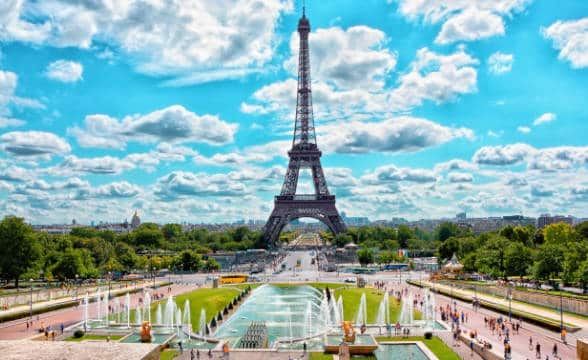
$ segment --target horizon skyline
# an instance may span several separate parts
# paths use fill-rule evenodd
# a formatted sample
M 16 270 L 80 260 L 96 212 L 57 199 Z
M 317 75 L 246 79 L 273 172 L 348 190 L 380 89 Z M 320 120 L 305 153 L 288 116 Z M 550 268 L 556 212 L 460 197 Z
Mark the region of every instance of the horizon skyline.
M 296 25 L 301 14 L 301 2 L 287 0 L 237 1 L 233 4 L 209 1 L 157 3 L 66 3 L 56 0 L 39 3 L 14 0 L 0 6 L 0 55 L 0 216 L 17 215 L 36 223 L 68 218 L 87 223 L 101 216 L 125 219 L 128 209 L 138 209 L 144 220 L 157 219 L 162 223 L 197 217 L 210 224 L 245 219 L 267 219 L 283 180 L 294 127 L 298 49 Z M 532 0 L 511 0 L 425 3 L 406 0 L 372 0 L 358 10 L 353 1 L 306 2 L 306 15 L 310 21 L 310 56 L 317 141 L 329 189 L 337 198 L 337 207 L 350 217 L 428 219 L 464 212 L 480 217 L 525 213 L 535 218 L 544 213 L 588 216 L 588 145 L 582 134 L 588 133 L 588 87 L 588 7 L 579 0 L 556 5 Z M 312 188 L 310 176 L 301 172 L 301 188 L 308 193 Z

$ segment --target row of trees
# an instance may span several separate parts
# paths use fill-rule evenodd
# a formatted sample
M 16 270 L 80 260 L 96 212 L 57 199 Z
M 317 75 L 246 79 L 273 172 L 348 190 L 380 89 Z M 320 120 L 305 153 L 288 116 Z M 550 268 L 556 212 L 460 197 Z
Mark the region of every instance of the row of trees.
M 358 256 L 360 263 L 365 264 L 376 262 L 380 264 L 406 260 L 399 257 L 396 250 L 401 249 L 433 251 L 439 258 L 440 262 L 448 259 L 455 253 L 463 264 L 465 271 L 482 273 L 497 278 L 506 278 L 510 276 L 527 277 L 543 281 L 558 279 L 565 283 L 588 287 L 588 221 L 574 227 L 563 223 L 551 224 L 542 229 L 537 229 L 533 226 L 507 226 L 499 231 L 489 232 L 475 236 L 469 229 L 460 227 L 453 223 L 448 222 L 440 224 L 432 233 L 402 225 L 397 228 L 383 227 L 370 227 L 350 228 L 346 233 L 340 234 L 334 239 L 335 244 L 340 247 L 352 242 L 359 245 Z
M 72 229 L 71 234 L 55 235 L 34 231 L 22 218 L 7 216 L 0 223 L 0 279 L 13 280 L 18 288 L 19 279 L 39 278 L 64 280 L 77 278 L 81 279 L 101 277 L 118 272 L 124 273 L 136 270 L 151 270 L 166 269 L 189 271 L 210 271 L 220 268 L 219 264 L 207 255 L 213 252 L 226 250 L 230 251 L 250 249 L 261 245 L 261 233 L 244 227 L 215 232 L 200 228 L 184 232 L 179 224 L 167 224 L 161 227 L 151 223 L 143 224 L 128 234 L 117 234 L 111 231 L 99 231 L 93 228 L 81 227 Z

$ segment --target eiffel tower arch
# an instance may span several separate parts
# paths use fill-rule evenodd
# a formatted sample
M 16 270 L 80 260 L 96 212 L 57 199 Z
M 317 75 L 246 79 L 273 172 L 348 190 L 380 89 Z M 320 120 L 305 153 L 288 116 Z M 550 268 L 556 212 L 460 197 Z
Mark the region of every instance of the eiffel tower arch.
M 298 32 L 300 37 L 297 99 L 294 133 L 291 150 L 288 151 L 289 163 L 280 195 L 274 197 L 274 208 L 264 228 L 264 239 L 270 247 L 274 247 L 281 231 L 290 221 L 304 217 L 314 218 L 324 223 L 335 235 L 345 231 L 346 227 L 336 207 L 335 196 L 330 194 L 320 160 L 322 153 L 317 146 L 313 115 L 308 38 L 310 30 L 310 24 L 303 7 L 303 13 L 298 24 Z M 301 168 L 311 170 L 314 190 L 313 194 L 296 195 L 298 180 Z

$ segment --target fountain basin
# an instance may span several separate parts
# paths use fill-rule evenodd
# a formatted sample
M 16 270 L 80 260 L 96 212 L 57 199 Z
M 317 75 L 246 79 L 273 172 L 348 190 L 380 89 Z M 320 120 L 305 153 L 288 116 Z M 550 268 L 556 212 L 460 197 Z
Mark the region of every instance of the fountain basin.
M 378 348 L 378 343 L 372 335 L 366 334 L 357 334 L 354 343 L 348 343 L 349 347 L 350 355 L 370 355 L 374 353 Z M 324 346 L 325 352 L 330 353 L 339 353 L 339 346 L 343 340 L 344 334 L 324 335 Z
M 425 353 L 419 345 L 415 343 L 402 343 L 398 344 L 390 343 L 385 344 L 381 344 L 379 348 L 374 352 L 378 360 L 406 359 L 419 360 L 428 360 L 432 358 L 436 360 L 436 357 L 431 357 Z

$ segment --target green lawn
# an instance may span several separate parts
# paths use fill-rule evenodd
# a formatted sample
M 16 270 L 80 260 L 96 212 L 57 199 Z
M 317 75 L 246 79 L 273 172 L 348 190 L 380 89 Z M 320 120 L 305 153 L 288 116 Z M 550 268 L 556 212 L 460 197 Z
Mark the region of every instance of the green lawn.
M 107 337 L 107 335 L 98 335 L 86 334 L 82 337 L 78 338 L 72 337 L 74 336 L 65 339 L 65 341 L 78 342 L 84 341 L 87 340 L 101 340 L 106 341 Z M 110 335 L 110 340 L 112 341 L 116 341 L 120 340 L 123 336 L 121 335 Z
M 309 358 L 309 360 L 332 360 L 333 358 L 334 357 L 330 354 L 328 354 L 317 352 L 311 352 Z
M 165 349 L 160 353 L 160 360 L 170 360 L 174 359 L 178 354 L 179 356 L 179 350 Z
M 207 322 L 210 322 L 214 316 L 215 316 L 239 294 L 241 291 L 234 287 L 223 287 L 215 289 L 209 288 L 202 288 L 176 296 L 174 300 L 183 313 L 185 300 L 190 299 L 191 319 L 193 331 L 197 331 L 198 329 L 201 310 L 203 308 L 206 310 Z M 151 312 L 152 320 L 155 321 L 157 305 L 159 302 L 152 303 Z M 132 322 L 135 318 L 135 309 L 132 309 L 130 316 Z M 167 298 L 161 301 L 163 311 Z M 117 316 L 114 314 L 113 318 Z
M 239 291 L 233 288 L 219 288 L 215 289 L 209 288 L 202 288 L 191 292 L 179 295 L 175 299 L 177 305 L 181 308 L 183 313 L 185 300 L 189 299 L 190 302 L 191 316 L 193 331 L 197 331 L 199 324 L 200 313 L 202 308 L 206 309 L 207 322 L 210 322 L 214 316 L 215 316 L 239 294 Z M 155 314 L 155 310 L 153 310 L 152 317 L 154 318 Z
M 366 303 L 368 323 L 374 323 L 376 322 L 379 305 L 383 297 L 383 291 L 378 291 L 372 288 L 340 288 L 335 291 L 335 296 L 337 300 L 340 295 L 343 297 L 344 311 L 344 320 L 351 321 L 355 321 L 356 316 L 362 294 L 366 293 Z M 391 322 L 395 322 L 400 317 L 401 306 L 394 297 L 390 297 L 390 318 Z M 416 320 L 421 318 L 420 312 L 415 311 L 414 316 Z
M 394 337 L 376 337 L 377 342 L 387 342 L 410 341 L 421 341 L 437 356 L 439 360 L 460 360 L 460 357 L 438 337 L 434 336 L 432 339 L 428 340 L 423 337 L 410 337 L 406 338 Z

